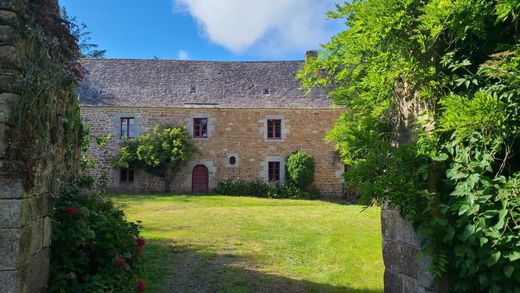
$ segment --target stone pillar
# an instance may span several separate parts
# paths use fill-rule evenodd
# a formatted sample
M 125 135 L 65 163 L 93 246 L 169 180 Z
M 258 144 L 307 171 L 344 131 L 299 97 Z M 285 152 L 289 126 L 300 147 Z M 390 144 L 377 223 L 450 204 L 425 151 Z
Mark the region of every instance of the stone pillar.
M 17 163 L 10 159 L 9 152 L 10 141 L 9 134 L 11 129 L 16 129 L 12 119 L 13 113 L 13 106 L 20 99 L 19 90 L 16 86 L 16 79 L 22 69 L 21 63 L 22 49 L 19 45 L 22 36 L 19 32 L 24 29 L 24 23 L 22 15 L 27 12 L 28 0 L 0 0 L 0 7 L 0 292 L 5 293 L 34 292 L 46 292 L 49 275 L 49 258 L 51 234 L 51 221 L 49 217 L 49 193 L 56 190 L 51 181 L 56 173 L 52 170 L 58 169 L 51 153 L 43 159 L 54 163 L 37 166 L 34 171 L 35 184 L 29 191 L 22 183 L 23 177 L 12 169 Z M 56 152 L 64 146 L 53 147 L 50 152 Z M 47 140 L 41 143 L 52 145 Z
M 406 221 L 400 216 L 399 211 L 383 207 L 381 214 L 382 233 L 383 243 L 383 256 L 385 268 L 384 279 L 384 291 L 392 293 L 397 292 L 408 292 L 412 293 L 431 292 L 442 292 L 443 290 L 439 285 L 439 281 L 434 279 L 430 274 L 429 269 L 431 261 L 428 257 L 422 257 L 418 256 L 421 246 L 421 241 L 411 224 Z

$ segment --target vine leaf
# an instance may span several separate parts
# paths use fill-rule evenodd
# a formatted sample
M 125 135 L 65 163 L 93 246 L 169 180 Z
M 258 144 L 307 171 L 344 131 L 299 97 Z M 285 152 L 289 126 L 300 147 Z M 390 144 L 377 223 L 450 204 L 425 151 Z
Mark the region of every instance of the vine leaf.
M 514 261 L 520 259 L 520 252 L 516 251 L 512 252 L 508 255 L 508 257 L 510 261 Z
M 471 224 L 467 224 L 465 228 L 462 237 L 462 239 L 464 242 L 468 240 L 468 238 L 472 236 L 475 232 L 476 228 L 475 229 L 475 225 Z
M 500 258 L 501 254 L 501 252 L 499 251 L 494 251 L 494 252 L 490 254 L 488 262 L 488 266 L 491 266 L 497 263 Z
M 507 266 L 503 267 L 503 271 L 504 273 L 508 278 L 511 277 L 514 271 L 514 267 L 511 265 L 505 265 Z

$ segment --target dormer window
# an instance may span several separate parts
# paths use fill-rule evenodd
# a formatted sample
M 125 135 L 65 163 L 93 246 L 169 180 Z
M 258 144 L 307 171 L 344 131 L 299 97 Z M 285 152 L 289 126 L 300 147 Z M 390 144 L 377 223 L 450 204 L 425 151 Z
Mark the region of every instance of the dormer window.
M 268 88 L 264 88 L 263 91 L 264 96 L 265 95 L 269 95 L 270 93 L 270 89 Z
M 108 87 L 104 85 L 103 84 L 100 88 L 100 94 L 104 94 L 108 92 Z
M 191 85 L 190 89 L 190 93 L 196 93 L 196 89 L 197 90 L 195 85 Z

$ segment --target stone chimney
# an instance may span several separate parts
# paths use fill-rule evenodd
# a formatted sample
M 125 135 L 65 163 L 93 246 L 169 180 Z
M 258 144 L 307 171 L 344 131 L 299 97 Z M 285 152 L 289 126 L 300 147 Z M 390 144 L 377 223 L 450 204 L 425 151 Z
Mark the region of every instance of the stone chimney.
M 307 52 L 306 50 L 305 56 L 305 60 L 307 60 L 311 58 L 317 58 L 318 54 L 319 53 L 315 50 L 308 50 Z

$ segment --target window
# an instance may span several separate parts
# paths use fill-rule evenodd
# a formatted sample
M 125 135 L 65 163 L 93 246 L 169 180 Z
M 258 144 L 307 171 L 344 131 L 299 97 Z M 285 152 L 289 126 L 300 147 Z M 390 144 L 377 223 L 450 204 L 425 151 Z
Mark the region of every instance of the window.
M 134 181 L 134 170 L 130 169 L 120 169 L 120 182 L 133 183 Z
M 267 138 L 270 139 L 281 139 L 281 119 L 268 119 L 267 122 Z
M 270 89 L 268 88 L 264 88 L 263 91 L 264 96 L 265 95 L 269 95 L 270 93 Z
M 207 136 L 207 125 L 208 119 L 206 118 L 194 118 L 193 123 L 193 137 L 196 138 L 206 138 Z
M 236 163 L 236 158 L 235 156 L 231 156 L 229 159 L 229 164 L 231 165 L 235 165 Z
M 121 122 L 120 133 L 121 133 L 120 138 L 134 138 L 135 136 L 135 119 L 132 117 L 123 117 L 125 118 L 121 118 Z
M 280 180 L 280 162 L 268 162 L 268 178 L 269 182 L 276 182 Z
M 190 93 L 196 93 L 196 86 L 195 85 L 191 85 L 190 89 Z

